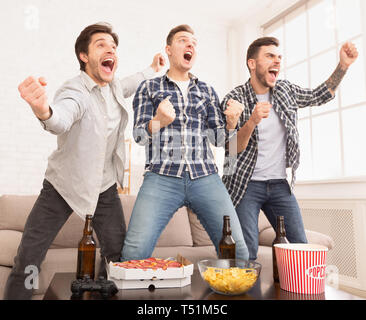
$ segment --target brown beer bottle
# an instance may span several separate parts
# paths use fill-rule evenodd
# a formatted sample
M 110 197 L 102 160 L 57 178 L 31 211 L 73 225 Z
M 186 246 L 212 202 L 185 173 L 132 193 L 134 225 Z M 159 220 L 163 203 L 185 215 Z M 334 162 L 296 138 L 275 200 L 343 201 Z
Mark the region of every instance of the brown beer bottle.
M 228 216 L 224 216 L 223 233 L 222 239 L 220 240 L 219 247 L 219 258 L 222 259 L 235 259 L 235 242 L 233 238 L 232 237 L 232 233 L 230 225 L 230 217 Z
M 83 236 L 79 243 L 78 249 L 77 268 L 77 279 L 82 279 L 86 276 L 89 276 L 90 279 L 94 279 L 95 275 L 95 266 L 96 246 L 95 241 L 92 235 L 93 231 L 92 222 L 92 218 L 91 214 L 86 216 L 85 224 L 83 232 Z
M 272 250 L 273 270 L 273 276 L 274 282 L 279 282 L 279 276 L 276 258 L 274 245 L 276 244 L 285 243 L 289 243 L 289 242 L 286 237 L 286 233 L 285 229 L 284 218 L 283 216 L 277 216 L 276 233 L 276 237 L 273 242 L 272 246 Z

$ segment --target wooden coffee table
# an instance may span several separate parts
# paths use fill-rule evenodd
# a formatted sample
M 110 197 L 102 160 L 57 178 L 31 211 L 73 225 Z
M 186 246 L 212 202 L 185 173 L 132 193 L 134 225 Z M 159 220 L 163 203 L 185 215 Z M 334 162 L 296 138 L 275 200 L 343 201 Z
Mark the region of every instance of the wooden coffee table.
M 252 289 L 245 294 L 238 296 L 227 296 L 218 294 L 212 291 L 206 283 L 201 277 L 198 270 L 195 270 L 191 279 L 191 285 L 181 288 L 162 288 L 151 291 L 147 289 L 129 289 L 121 290 L 110 300 L 365 300 L 356 296 L 329 286 L 326 286 L 324 294 L 318 295 L 302 295 L 288 292 L 280 289 L 279 284 L 273 282 L 271 269 L 267 270 L 262 269 L 261 275 L 256 284 Z M 56 273 L 51 282 L 44 296 L 44 300 L 71 300 L 71 284 L 75 277 L 75 273 Z M 81 300 L 98 300 L 102 299 L 99 292 L 85 292 Z

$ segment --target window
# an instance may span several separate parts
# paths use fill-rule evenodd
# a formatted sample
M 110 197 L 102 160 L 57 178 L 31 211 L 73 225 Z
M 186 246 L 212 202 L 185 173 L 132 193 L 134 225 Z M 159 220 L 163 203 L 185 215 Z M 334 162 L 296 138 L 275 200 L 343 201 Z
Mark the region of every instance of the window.
M 366 176 L 366 76 L 364 46 L 366 42 L 365 22 L 360 18 L 366 15 L 366 5 L 363 0 L 309 0 L 300 2 L 299 6 L 287 13 L 281 16 L 273 23 L 264 27 L 264 35 L 277 37 L 280 41 L 282 52 L 284 56 L 282 67 L 281 77 L 301 86 L 314 88 L 328 79 L 335 69 L 339 61 L 339 52 L 342 45 L 347 41 L 351 41 L 356 45 L 360 56 L 348 71 L 336 93 L 336 98 L 327 104 L 319 107 L 300 109 L 298 114 L 299 118 L 298 127 L 300 136 L 301 162 L 297 175 L 298 180 L 312 180 L 337 179 Z

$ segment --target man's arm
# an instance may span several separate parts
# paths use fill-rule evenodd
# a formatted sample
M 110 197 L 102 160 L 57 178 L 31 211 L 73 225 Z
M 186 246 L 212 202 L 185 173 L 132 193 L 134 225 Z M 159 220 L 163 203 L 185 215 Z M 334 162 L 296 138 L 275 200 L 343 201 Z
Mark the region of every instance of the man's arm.
M 268 118 L 270 110 L 272 106 L 269 102 L 259 102 L 255 107 L 248 121 L 240 128 L 239 128 L 234 136 L 230 138 L 229 142 L 226 144 L 226 148 L 229 152 L 231 156 L 235 156 L 239 153 L 243 152 L 247 147 L 250 139 L 254 131 L 256 126 L 260 123 L 263 118 Z M 237 93 L 233 91 L 225 96 L 221 104 L 221 108 L 226 116 L 227 128 L 228 130 L 232 129 L 236 129 L 240 117 L 244 111 L 244 104 L 240 103 L 241 100 Z
M 159 53 L 154 56 L 152 64 L 146 69 L 133 75 L 120 80 L 123 91 L 123 95 L 126 99 L 127 98 L 133 95 L 136 91 L 138 87 L 143 80 L 150 79 L 165 66 L 165 60 L 162 54 Z
M 313 90 L 311 89 L 302 88 L 296 85 L 292 84 L 287 81 L 282 82 L 290 86 L 287 88 L 292 91 L 296 100 L 296 105 L 300 108 L 308 107 L 313 106 L 319 106 L 329 102 L 335 96 L 335 92 L 342 80 L 345 74 L 352 63 L 357 59 L 358 55 L 357 49 L 355 47 L 352 43 L 347 43 L 342 46 L 340 53 L 340 61 L 336 69 L 330 77 L 329 79 Z
M 340 61 L 336 69 L 329 79 L 326 82 L 327 87 L 333 96 L 335 95 L 335 92 L 345 75 L 350 65 L 354 63 L 358 56 L 358 52 L 354 44 L 348 42 L 343 45 L 340 51 Z
M 236 135 L 229 142 L 228 148 L 231 156 L 236 156 L 236 154 L 243 152 L 247 147 L 250 139 L 257 125 L 265 118 L 269 117 L 270 110 L 273 106 L 268 102 L 259 102 L 255 107 L 248 121 L 244 125 L 244 126 L 239 129 Z M 236 144 L 232 140 L 236 138 Z
M 43 128 L 53 134 L 58 135 L 63 133 L 69 130 L 75 121 L 81 118 L 83 113 L 83 94 L 71 85 L 69 86 L 66 84 L 56 92 L 54 102 L 49 105 L 45 90 L 46 80 L 42 77 L 37 80 L 33 77 L 29 77 L 18 86 L 18 89 L 21 96 L 31 107 L 37 118 L 41 121 Z

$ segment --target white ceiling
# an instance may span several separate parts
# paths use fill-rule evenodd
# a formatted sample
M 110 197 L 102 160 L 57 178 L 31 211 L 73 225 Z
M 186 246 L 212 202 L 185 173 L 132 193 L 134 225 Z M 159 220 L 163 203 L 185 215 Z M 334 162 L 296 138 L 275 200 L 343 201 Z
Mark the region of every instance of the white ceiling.
M 157 1 L 145 0 L 136 0 L 133 4 L 140 8 L 144 8 L 144 11 L 148 10 L 153 14 L 170 14 L 174 9 L 174 15 L 178 11 L 181 16 L 194 17 L 198 18 L 200 17 L 206 20 L 213 20 L 217 23 L 230 25 L 239 21 L 240 20 L 250 17 L 264 9 L 274 2 L 274 0 L 161 0 Z

